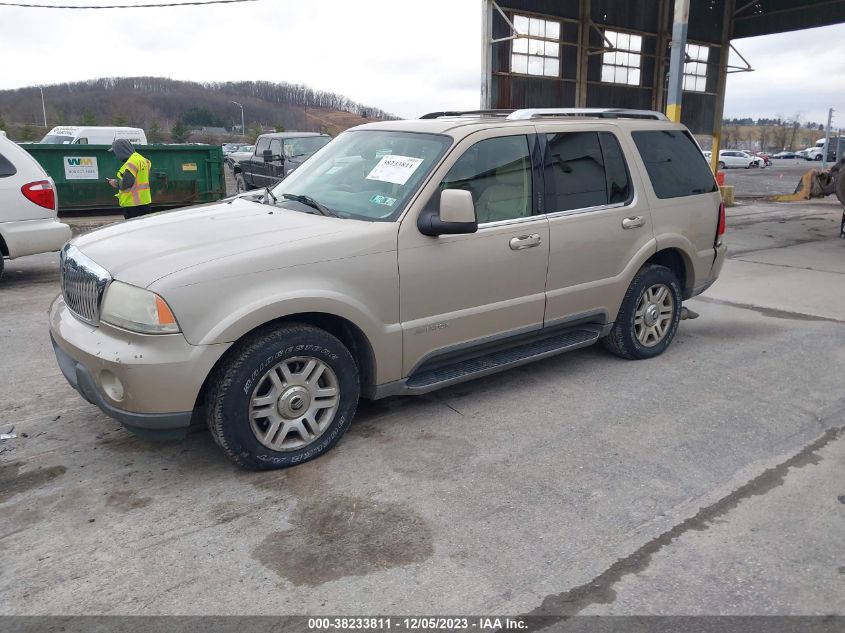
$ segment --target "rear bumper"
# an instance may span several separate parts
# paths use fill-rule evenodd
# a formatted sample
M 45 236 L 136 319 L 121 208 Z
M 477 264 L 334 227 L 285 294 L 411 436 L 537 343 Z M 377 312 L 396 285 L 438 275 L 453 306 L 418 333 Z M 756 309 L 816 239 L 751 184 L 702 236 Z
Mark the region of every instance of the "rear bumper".
M 54 218 L 44 218 L 44 219 L 4 222 L 0 223 L 0 232 L 9 250 L 9 257 L 12 259 L 23 256 L 61 250 L 62 246 L 71 238 L 71 230 L 69 226 L 60 222 Z
M 727 253 L 727 247 L 724 241 L 715 249 L 714 259 L 709 276 L 707 280 L 690 289 L 684 299 L 688 299 L 701 294 L 711 287 L 717 280 L 723 267 Z

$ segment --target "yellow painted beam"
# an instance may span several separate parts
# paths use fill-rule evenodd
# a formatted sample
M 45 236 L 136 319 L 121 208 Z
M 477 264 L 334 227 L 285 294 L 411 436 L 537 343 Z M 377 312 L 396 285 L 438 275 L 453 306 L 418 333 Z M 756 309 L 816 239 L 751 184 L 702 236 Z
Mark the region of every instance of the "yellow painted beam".
M 681 104 L 668 104 L 666 110 L 666 114 L 669 119 L 674 122 L 681 122 Z
M 715 134 L 712 136 L 711 155 L 711 169 L 714 174 L 718 172 L 719 155 L 721 143 L 721 134 Z

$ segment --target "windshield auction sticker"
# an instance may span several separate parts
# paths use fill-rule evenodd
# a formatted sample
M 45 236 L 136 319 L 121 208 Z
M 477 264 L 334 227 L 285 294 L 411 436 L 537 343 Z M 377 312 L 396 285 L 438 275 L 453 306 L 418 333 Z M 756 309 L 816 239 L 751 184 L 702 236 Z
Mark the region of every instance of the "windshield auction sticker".
M 409 179 L 425 159 L 393 155 L 387 155 L 382 157 L 380 161 L 366 177 L 366 179 L 392 183 L 399 185 L 405 185 Z

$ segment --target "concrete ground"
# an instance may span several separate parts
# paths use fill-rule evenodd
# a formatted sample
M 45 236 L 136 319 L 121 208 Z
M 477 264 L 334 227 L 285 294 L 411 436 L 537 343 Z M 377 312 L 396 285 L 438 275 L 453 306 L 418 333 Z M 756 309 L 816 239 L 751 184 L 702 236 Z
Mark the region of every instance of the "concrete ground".
M 841 207 L 828 201 L 802 205 L 748 204 L 729 210 L 729 243 L 734 253 L 720 280 L 703 298 L 687 302 L 701 317 L 682 323 L 675 343 L 661 358 L 627 363 L 593 347 L 422 397 L 363 404 L 347 436 L 325 457 L 284 472 L 246 473 L 229 464 L 203 431 L 178 444 L 156 445 L 139 440 L 83 400 L 65 383 L 56 366 L 47 335 L 46 308 L 58 290 L 55 254 L 10 261 L 0 289 L 0 433 L 13 429 L 18 438 L 0 441 L 0 614 L 327 614 L 480 613 L 535 614 L 845 614 L 845 387 L 845 241 L 837 238 Z
M 724 170 L 725 176 L 725 184 L 736 186 L 736 196 L 748 196 L 759 197 L 793 193 L 803 174 L 811 170 L 822 170 L 822 163 L 803 159 L 792 159 L 782 160 L 772 160 L 772 165 L 762 169 L 741 169 L 733 168 Z M 833 165 L 828 163 L 827 168 Z

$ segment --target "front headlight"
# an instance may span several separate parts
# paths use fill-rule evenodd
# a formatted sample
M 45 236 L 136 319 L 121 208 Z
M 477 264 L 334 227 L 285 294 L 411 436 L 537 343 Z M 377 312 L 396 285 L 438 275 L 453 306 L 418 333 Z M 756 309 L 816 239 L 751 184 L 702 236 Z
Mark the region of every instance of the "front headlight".
M 145 334 L 168 334 L 177 333 L 181 331 L 172 312 L 166 302 L 156 294 L 147 290 L 117 281 L 113 281 L 108 287 L 103 304 L 101 314 L 101 321 L 129 330 Z

